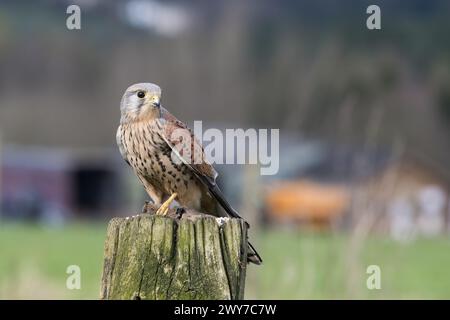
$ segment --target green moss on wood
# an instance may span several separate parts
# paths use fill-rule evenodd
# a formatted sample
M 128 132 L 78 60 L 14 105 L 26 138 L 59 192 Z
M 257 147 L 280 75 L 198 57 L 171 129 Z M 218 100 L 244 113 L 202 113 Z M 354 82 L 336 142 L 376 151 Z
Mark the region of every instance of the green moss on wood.
M 247 247 L 247 232 L 245 224 L 241 219 L 226 219 L 220 227 L 216 218 L 205 215 L 177 220 L 171 218 L 152 215 L 142 215 L 130 218 L 115 218 L 110 221 L 105 242 L 105 253 L 101 292 L 101 299 L 242 299 L 244 295 Z

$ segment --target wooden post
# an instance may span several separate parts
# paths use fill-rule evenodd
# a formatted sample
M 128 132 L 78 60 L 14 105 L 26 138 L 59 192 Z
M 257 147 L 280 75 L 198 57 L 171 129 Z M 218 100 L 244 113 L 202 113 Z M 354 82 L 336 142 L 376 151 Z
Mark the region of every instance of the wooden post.
M 212 216 L 187 213 L 180 220 L 170 216 L 160 216 L 145 214 L 128 218 L 115 218 L 110 221 L 105 242 L 104 264 L 101 288 L 101 299 L 243 299 L 246 269 L 247 243 L 247 228 L 245 222 L 240 219 L 217 218 Z

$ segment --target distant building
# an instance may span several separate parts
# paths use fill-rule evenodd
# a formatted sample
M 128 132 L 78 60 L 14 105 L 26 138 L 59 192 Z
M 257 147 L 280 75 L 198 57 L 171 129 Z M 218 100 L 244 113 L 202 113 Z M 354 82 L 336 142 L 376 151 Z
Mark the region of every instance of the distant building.
M 447 232 L 450 228 L 450 176 L 448 170 L 421 157 L 407 153 L 400 157 L 395 157 L 386 152 L 367 150 L 338 145 L 328 145 L 317 142 L 296 140 L 284 142 L 284 146 L 280 151 L 280 173 L 275 176 L 262 178 L 261 182 L 264 187 L 261 196 L 261 209 L 264 213 L 267 221 L 274 223 L 284 223 L 322 227 L 354 228 L 365 217 L 369 217 L 368 231 L 384 232 L 399 240 L 409 240 L 418 235 L 431 236 Z
M 417 235 L 430 236 L 441 234 L 449 231 L 450 199 L 450 177 L 446 169 L 440 167 L 426 159 L 409 154 L 400 159 L 394 161 L 382 171 L 367 181 L 360 189 L 360 194 L 368 199 L 379 208 L 380 216 L 377 221 L 375 228 L 389 232 L 391 236 L 399 240 L 408 240 L 413 238 Z
M 113 150 L 94 154 L 84 153 L 78 153 L 58 148 L 20 147 L 9 146 L 2 149 L 0 165 L 1 206 L 2 218 L 21 219 L 48 220 L 52 222 L 62 221 L 70 217 L 96 217 L 112 215 L 118 210 L 121 192 L 119 192 L 122 169 L 117 163 L 117 156 Z

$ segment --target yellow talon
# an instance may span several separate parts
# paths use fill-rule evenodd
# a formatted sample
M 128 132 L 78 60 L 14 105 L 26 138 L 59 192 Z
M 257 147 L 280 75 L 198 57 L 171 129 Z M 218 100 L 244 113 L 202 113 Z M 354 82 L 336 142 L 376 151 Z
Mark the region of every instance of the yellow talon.
M 156 215 L 160 215 L 165 216 L 168 212 L 171 204 L 173 200 L 177 197 L 177 193 L 173 193 L 159 208 L 156 212 Z

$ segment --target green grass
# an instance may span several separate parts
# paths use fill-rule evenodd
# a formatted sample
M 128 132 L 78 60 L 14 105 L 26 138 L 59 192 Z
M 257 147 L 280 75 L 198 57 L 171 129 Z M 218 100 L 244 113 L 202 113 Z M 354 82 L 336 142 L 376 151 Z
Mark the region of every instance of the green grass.
M 261 266 L 249 266 L 247 277 L 246 297 L 260 299 L 379 299 L 430 298 L 445 299 L 450 298 L 450 240 L 442 238 L 423 239 L 407 244 L 403 244 L 379 237 L 372 237 L 354 247 L 350 245 L 350 240 L 348 236 L 336 234 L 317 234 L 280 230 L 273 230 L 266 232 L 260 232 L 258 237 L 252 236 L 263 256 L 265 263 Z M 41 226 L 8 224 L 0 227 L 0 299 L 16 298 L 59 299 L 98 299 L 102 264 L 104 238 L 107 224 L 75 224 L 60 228 L 46 228 Z M 366 267 L 372 263 L 381 267 L 381 290 L 367 290 L 366 285 Z M 78 265 L 81 269 L 81 290 L 67 290 L 66 285 L 66 268 L 70 265 Z
M 106 225 L 86 225 L 80 224 L 62 228 L 46 228 L 41 226 L 23 225 L 9 225 L 0 227 L 0 298 L 51 298 L 60 299 L 97 298 L 99 294 L 99 281 L 101 274 L 104 236 L 106 231 Z M 78 265 L 81 269 L 81 290 L 67 290 L 66 285 L 67 275 L 66 270 L 69 265 Z
M 378 237 L 372 237 L 359 244 L 359 249 L 351 249 L 350 238 L 342 235 L 271 232 L 260 238 L 266 263 L 259 272 L 252 267 L 251 271 L 257 274 L 258 289 L 252 294 L 254 298 L 315 299 L 413 299 L 450 299 L 450 241 L 444 238 L 420 239 L 408 244 L 404 244 Z M 381 270 L 381 290 L 367 290 L 366 283 L 368 276 L 365 269 L 370 265 L 378 265 Z

